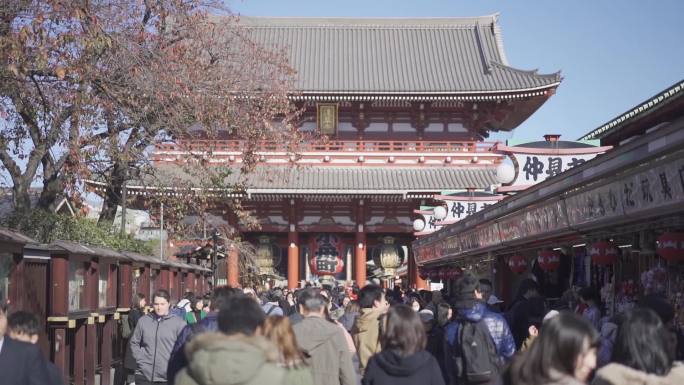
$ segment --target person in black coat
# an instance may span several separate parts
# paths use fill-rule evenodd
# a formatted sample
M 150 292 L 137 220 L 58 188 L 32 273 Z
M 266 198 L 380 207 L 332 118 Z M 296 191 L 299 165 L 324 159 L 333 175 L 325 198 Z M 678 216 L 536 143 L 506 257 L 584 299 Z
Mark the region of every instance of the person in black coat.
M 52 384 L 49 379 L 46 362 L 39 348 L 35 345 L 27 342 L 15 341 L 6 335 L 7 327 L 7 305 L 4 303 L 0 305 L 0 383 L 3 385 L 39 385 Z
M 145 315 L 145 309 L 147 304 L 145 295 L 141 293 L 138 293 L 133 296 L 132 303 L 132 307 L 128 315 L 127 319 L 123 321 L 127 323 L 128 328 L 126 329 L 129 331 L 124 338 L 126 349 L 124 356 L 124 374 L 123 383 L 130 383 L 134 381 L 134 373 L 137 367 L 137 364 L 133 356 L 129 342 L 132 333 L 135 329 L 140 318 Z
M 410 385 L 414 384 L 429 385 L 444 385 L 445 383 L 437 360 L 425 350 L 427 338 L 423 325 L 418 315 L 409 307 L 405 305 L 399 305 L 391 307 L 387 315 L 387 324 L 381 338 L 381 342 L 383 350 L 370 358 L 362 381 L 362 385 Z
M 16 341 L 26 342 L 32 344 L 37 344 L 39 340 L 40 326 L 38 319 L 34 314 L 24 311 L 15 311 L 8 318 L 8 331 L 7 335 L 12 339 Z M 64 380 L 63 375 L 60 369 L 53 363 L 46 360 L 45 362 L 50 385 L 64 385 Z

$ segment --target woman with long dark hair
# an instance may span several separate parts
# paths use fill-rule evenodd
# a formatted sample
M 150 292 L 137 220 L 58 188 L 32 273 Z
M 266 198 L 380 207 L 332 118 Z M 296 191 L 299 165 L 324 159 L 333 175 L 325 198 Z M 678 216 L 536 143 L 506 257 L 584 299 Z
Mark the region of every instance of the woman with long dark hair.
M 674 363 L 674 352 L 673 335 L 663 324 L 658 315 L 650 309 L 638 308 L 627 313 L 619 327 L 612 355 L 612 363 L 599 370 L 594 384 L 607 385 L 657 384 L 661 385 L 676 384 L 684 384 L 684 365 Z
M 370 358 L 362 383 L 366 385 L 401 385 L 405 384 L 438 385 L 444 385 L 444 380 L 439 366 L 436 359 L 426 351 L 426 334 L 422 323 L 417 313 L 406 305 L 398 305 L 390 308 L 387 314 L 385 329 L 381 337 L 382 351 Z
M 598 341 L 598 333 L 586 319 L 571 313 L 562 313 L 544 323 L 537 338 L 525 352 L 515 357 L 512 363 L 504 374 L 504 384 L 511 385 L 574 385 L 585 384 L 596 366 L 596 352 Z

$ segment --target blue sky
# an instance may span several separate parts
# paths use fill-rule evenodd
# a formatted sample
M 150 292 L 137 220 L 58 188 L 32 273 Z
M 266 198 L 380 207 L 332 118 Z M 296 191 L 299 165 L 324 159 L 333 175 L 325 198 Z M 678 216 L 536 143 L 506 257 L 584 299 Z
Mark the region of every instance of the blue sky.
M 549 0 L 421 0 L 417 1 L 399 0 L 232 0 L 227 3 L 234 12 L 250 16 L 323 16 L 356 17 L 446 17 L 475 16 L 499 13 L 506 53 L 512 66 L 522 69 L 539 69 L 540 73 L 550 73 L 560 70 L 564 78 L 555 96 L 511 134 L 498 135 L 493 138 L 518 140 L 539 139 L 544 133 L 559 133 L 567 140 L 574 140 L 644 100 L 684 78 L 684 31 L 682 20 L 684 13 L 684 0 L 612 0 L 561 1 Z

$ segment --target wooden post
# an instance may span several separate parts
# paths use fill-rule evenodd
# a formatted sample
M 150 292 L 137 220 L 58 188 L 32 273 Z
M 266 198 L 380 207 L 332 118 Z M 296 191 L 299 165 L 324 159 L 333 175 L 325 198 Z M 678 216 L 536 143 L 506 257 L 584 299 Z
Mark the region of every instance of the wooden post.
M 238 248 L 231 244 L 228 251 L 227 260 L 227 282 L 229 286 L 234 287 L 239 287 L 239 253 Z
M 75 339 L 74 366 L 74 385 L 83 385 L 85 377 L 85 370 L 84 366 L 85 362 L 86 328 L 87 319 L 79 321 L 75 335 Z
M 185 277 L 185 291 L 188 292 L 194 292 L 195 290 L 195 272 L 191 270 L 189 271 L 188 271 Z M 181 297 L 183 294 L 185 293 L 181 293 Z
M 116 322 L 111 315 L 108 315 L 103 328 L 103 334 L 102 339 L 103 343 L 101 353 L 102 357 L 101 368 L 101 385 L 112 385 L 111 373 L 112 359 L 112 349 L 113 329 Z
M 85 375 L 86 385 L 95 385 L 95 370 L 97 362 L 97 337 L 95 321 L 94 315 L 87 318 L 86 326 L 85 367 Z M 99 263 L 97 259 L 92 259 L 86 277 L 86 288 L 87 292 L 86 297 L 88 308 L 92 311 L 98 308 L 99 272 Z
M 49 294 L 50 298 L 49 302 L 50 306 L 48 315 L 66 317 L 68 314 L 68 288 L 69 282 L 68 278 L 69 266 L 69 262 L 66 255 L 51 255 L 50 281 L 51 285 L 49 289 Z M 54 340 L 50 348 L 54 350 L 53 356 L 55 365 L 59 368 L 65 383 L 69 373 L 69 364 L 70 348 L 67 337 L 67 323 L 54 328 Z M 82 373 L 81 375 L 81 385 L 82 383 Z M 73 357 L 77 360 L 77 356 Z
M 118 303 L 118 307 L 125 308 L 129 308 L 132 306 L 131 302 L 133 294 L 131 288 L 132 290 L 132 265 L 129 263 L 122 263 L 119 265 L 118 296 L 119 296 Z
M 95 317 L 91 316 L 87 318 L 86 333 L 86 345 L 85 368 L 85 375 L 86 385 L 95 385 L 95 372 L 97 356 L 97 338 L 95 321 Z

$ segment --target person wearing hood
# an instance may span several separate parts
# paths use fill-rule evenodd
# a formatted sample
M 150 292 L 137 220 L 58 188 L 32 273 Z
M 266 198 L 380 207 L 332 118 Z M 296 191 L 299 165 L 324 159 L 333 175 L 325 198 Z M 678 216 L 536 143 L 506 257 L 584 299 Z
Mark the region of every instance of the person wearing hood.
M 220 333 L 204 333 L 196 336 L 185 346 L 185 353 L 188 359 L 188 365 L 179 372 L 175 379 L 175 385 L 276 385 L 285 384 L 285 370 L 278 366 L 279 350 L 266 339 L 256 335 L 264 323 L 266 316 L 258 304 L 252 299 L 244 295 L 237 295 L 230 298 L 221 307 L 218 318 L 218 326 Z
M 190 340 L 196 335 L 208 332 L 218 332 L 218 317 L 220 308 L 232 297 L 241 294 L 241 290 L 227 286 L 220 286 L 213 289 L 211 298 L 212 310 L 198 323 L 190 325 L 186 325 L 181 332 L 174 346 L 169 360 L 167 372 L 168 385 L 174 385 L 174 380 L 176 375 L 181 369 L 187 365 L 187 360 L 185 354 L 185 347 Z
M 383 350 L 369 359 L 362 385 L 409 385 L 413 384 L 430 385 L 445 385 L 437 360 L 426 350 L 427 337 L 420 316 L 407 305 L 398 305 L 389 309 L 386 326 L 381 338 Z
M 311 369 L 315 385 L 349 385 L 358 384 L 352 361 L 352 355 L 345 339 L 344 332 L 341 327 L 325 319 L 326 299 L 320 294 L 320 290 L 316 288 L 305 288 L 298 293 L 299 306 L 303 319 L 293 326 L 298 346 L 304 351 L 307 357 L 305 361 Z
M 178 337 L 186 324 L 184 320 L 170 314 L 170 296 L 168 291 L 162 289 L 157 291 L 152 295 L 154 313 L 147 314 L 140 319 L 129 342 L 132 354 L 136 362 L 135 381 L 136 385 L 155 384 L 167 384 L 167 368 L 173 347 Z
M 366 285 L 359 291 L 359 302 L 361 309 L 361 313 L 356 319 L 351 334 L 359 355 L 360 367 L 361 375 L 365 372 L 366 365 L 371 356 L 381 351 L 381 345 L 380 341 L 382 320 L 381 319 L 387 312 L 389 306 L 382 288 L 376 285 Z
M 677 385 L 684 384 L 684 365 L 674 362 L 674 346 L 672 342 L 672 333 L 664 325 L 660 318 L 654 311 L 644 308 L 636 308 L 627 313 L 618 330 L 612 357 L 612 363 L 598 370 L 593 385 Z
M 455 283 L 455 313 L 452 321 L 445 327 L 445 356 L 447 371 L 451 383 L 455 383 L 465 374 L 458 367 L 457 361 L 463 359 L 460 346 L 462 338 L 460 331 L 461 327 L 467 327 L 471 329 L 484 330 L 493 343 L 495 357 L 490 357 L 493 366 L 501 366 L 514 356 L 516 348 L 515 341 L 507 323 L 502 315 L 488 310 L 479 288 L 479 280 L 472 273 L 466 273 Z

